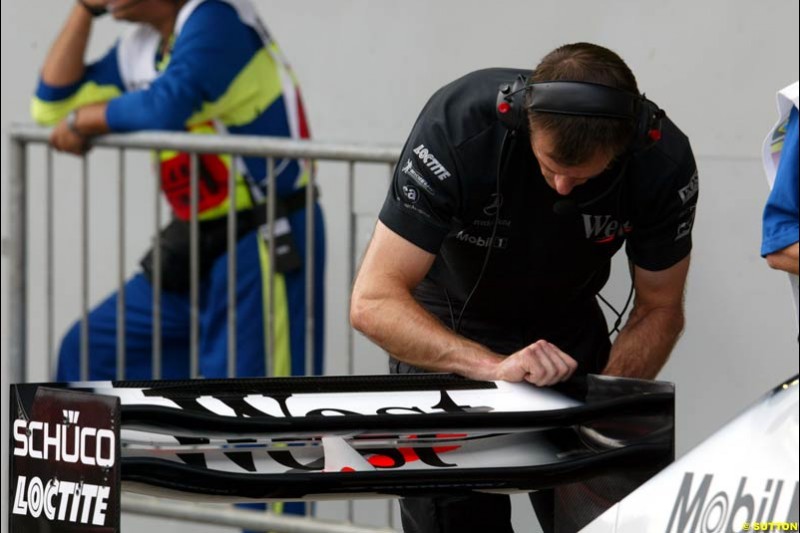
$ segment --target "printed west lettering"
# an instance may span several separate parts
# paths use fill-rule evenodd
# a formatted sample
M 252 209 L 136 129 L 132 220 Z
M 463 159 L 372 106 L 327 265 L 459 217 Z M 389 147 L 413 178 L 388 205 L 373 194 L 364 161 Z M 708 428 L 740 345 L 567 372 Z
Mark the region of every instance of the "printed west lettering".
M 619 220 L 612 219 L 611 215 L 595 215 L 583 214 L 582 217 L 584 222 L 584 226 L 586 238 L 600 243 L 611 242 L 618 236 L 622 236 L 631 231 L 631 224 L 627 221 L 621 224 Z

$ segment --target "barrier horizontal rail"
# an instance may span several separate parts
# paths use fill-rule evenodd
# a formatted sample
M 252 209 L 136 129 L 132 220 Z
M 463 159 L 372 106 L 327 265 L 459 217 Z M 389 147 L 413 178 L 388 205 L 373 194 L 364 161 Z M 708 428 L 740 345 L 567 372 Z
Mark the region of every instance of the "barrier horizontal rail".
M 226 152 L 246 156 L 269 156 L 291 158 L 311 158 L 336 161 L 350 161 L 384 163 L 393 163 L 399 159 L 401 151 L 400 146 L 366 146 L 286 139 L 260 136 L 230 135 L 194 135 L 185 133 L 154 131 L 143 131 L 126 134 L 110 134 L 96 137 L 91 140 L 91 146 L 137 149 L 172 150 L 200 153 Z M 11 138 L 21 142 L 47 143 L 51 129 L 25 124 L 12 124 L 8 130 Z
M 353 144 L 340 144 L 270 137 L 235 135 L 194 135 L 183 132 L 144 131 L 134 133 L 101 135 L 91 140 L 93 146 L 119 149 L 162 150 L 184 151 L 197 154 L 226 152 L 244 156 L 279 157 L 294 159 L 310 159 L 346 162 L 350 164 L 349 186 L 353 186 L 352 167 L 354 163 L 380 163 L 392 165 L 399 159 L 401 150 L 400 146 L 361 146 Z M 26 314 L 26 303 L 27 281 L 24 277 L 27 267 L 27 253 L 25 244 L 27 237 L 27 160 L 26 147 L 30 144 L 47 144 L 52 130 L 38 125 L 16 123 L 9 126 L 9 222 L 13 229 L 6 243 L 10 260 L 9 291 L 9 305 L 10 313 L 7 366 L 12 382 L 25 382 Z

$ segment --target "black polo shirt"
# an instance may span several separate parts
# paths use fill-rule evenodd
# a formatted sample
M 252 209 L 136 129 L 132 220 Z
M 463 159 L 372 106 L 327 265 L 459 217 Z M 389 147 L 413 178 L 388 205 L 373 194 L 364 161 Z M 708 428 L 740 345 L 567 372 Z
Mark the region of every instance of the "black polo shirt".
M 478 280 L 495 223 L 495 209 L 500 208 L 492 252 L 476 291 L 463 314 L 467 337 L 496 337 L 509 351 L 541 338 L 564 343 L 589 321 L 603 321 L 593 298 L 608 280 L 611 258 L 625 243 L 627 255 L 634 264 L 651 271 L 665 270 L 687 256 L 691 249 L 691 233 L 698 191 L 696 166 L 687 137 L 668 119 L 664 120 L 661 140 L 644 150 L 616 161 L 603 174 L 576 188 L 569 196 L 578 208 L 572 214 L 555 214 L 553 204 L 564 199 L 548 186 L 533 155 L 526 130 L 506 138 L 507 129 L 498 120 L 495 108 L 499 85 L 512 82 L 519 73 L 526 77 L 530 72 L 516 69 L 488 69 L 471 73 L 438 90 L 424 107 L 406 143 L 379 218 L 389 229 L 437 257 L 433 266 L 415 293 L 422 305 L 449 326 L 453 324 L 447 300 L 455 317 Z M 506 153 L 497 201 L 497 186 L 499 158 L 504 142 Z M 616 180 L 626 158 L 628 163 L 623 178 Z

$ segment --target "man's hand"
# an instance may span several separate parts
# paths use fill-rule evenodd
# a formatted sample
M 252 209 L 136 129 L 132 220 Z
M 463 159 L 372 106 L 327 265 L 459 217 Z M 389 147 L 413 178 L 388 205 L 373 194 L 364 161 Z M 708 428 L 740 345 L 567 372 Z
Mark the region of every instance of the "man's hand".
M 539 386 L 549 386 L 566 380 L 574 373 L 578 365 L 574 359 L 554 345 L 544 340 L 540 340 L 507 357 L 497 365 L 495 379 L 512 382 L 527 381 Z
M 50 137 L 50 145 L 54 148 L 59 151 L 72 153 L 78 155 L 82 155 L 88 151 L 89 145 L 85 137 L 76 133 L 66 120 L 62 120 L 52 131 Z

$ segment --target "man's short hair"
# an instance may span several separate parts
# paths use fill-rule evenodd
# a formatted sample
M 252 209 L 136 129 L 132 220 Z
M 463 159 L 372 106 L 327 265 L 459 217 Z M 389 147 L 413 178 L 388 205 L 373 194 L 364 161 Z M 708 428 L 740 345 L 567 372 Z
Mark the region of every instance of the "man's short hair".
M 546 131 L 551 135 L 555 152 L 552 156 L 558 163 L 569 166 L 582 164 L 599 152 L 614 156 L 624 153 L 632 141 L 636 128 L 634 120 L 599 117 L 563 115 L 533 111 L 528 109 L 529 129 L 534 136 L 537 131 Z M 561 46 L 545 56 L 530 77 L 529 82 L 560 81 L 580 81 L 596 83 L 638 94 L 637 82 L 632 72 L 619 55 L 609 49 L 590 43 L 574 43 Z

